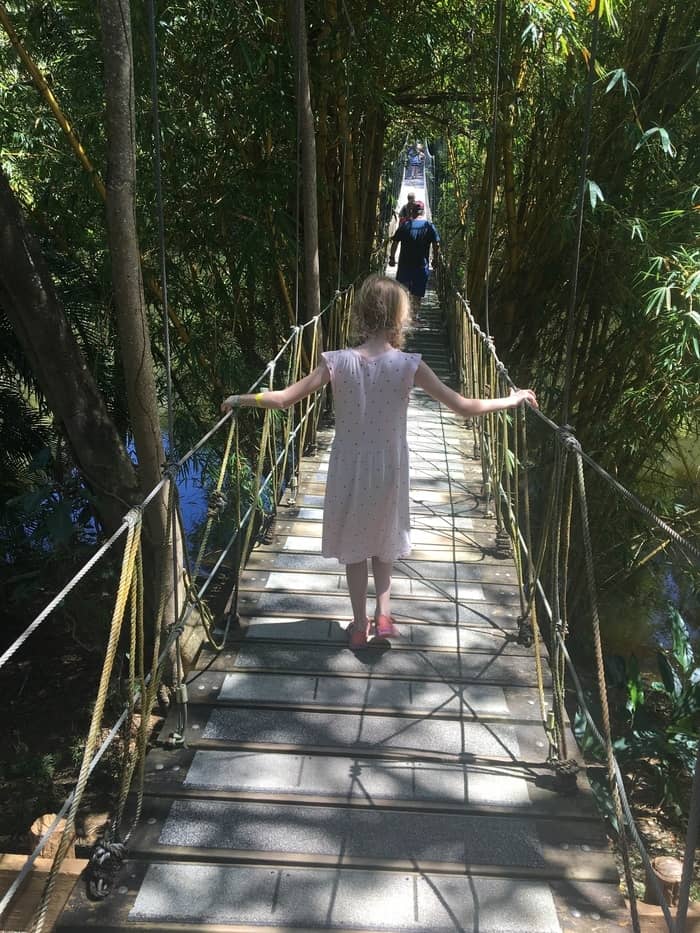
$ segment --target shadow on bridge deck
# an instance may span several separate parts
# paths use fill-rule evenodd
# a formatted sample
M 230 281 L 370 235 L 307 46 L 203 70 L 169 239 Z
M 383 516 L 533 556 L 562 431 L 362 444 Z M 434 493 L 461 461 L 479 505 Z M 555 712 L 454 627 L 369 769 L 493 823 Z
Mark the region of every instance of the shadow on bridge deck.
M 351 614 L 341 567 L 320 557 L 321 512 L 331 431 L 321 432 L 318 455 L 307 462 L 296 507 L 280 510 L 275 543 L 256 549 L 241 583 L 241 630 L 216 660 L 205 649 L 198 667 L 212 666 L 192 683 L 186 750 L 153 750 L 148 758 L 145 807 L 116 890 L 107 901 L 93 905 L 76 891 L 58 927 L 64 930 L 385 930 L 539 933 L 612 930 L 627 925 L 614 862 L 585 778 L 576 796 L 561 796 L 553 788 L 532 653 L 514 641 L 519 604 L 513 561 L 496 557 L 494 522 L 483 514 L 480 464 L 471 458 L 472 432 L 418 391 L 409 408 L 414 552 L 397 568 L 394 609 L 403 636 L 396 645 L 349 651 L 344 630 Z M 445 375 L 445 354 L 434 293 L 429 291 L 427 323 L 412 339 L 435 369 Z

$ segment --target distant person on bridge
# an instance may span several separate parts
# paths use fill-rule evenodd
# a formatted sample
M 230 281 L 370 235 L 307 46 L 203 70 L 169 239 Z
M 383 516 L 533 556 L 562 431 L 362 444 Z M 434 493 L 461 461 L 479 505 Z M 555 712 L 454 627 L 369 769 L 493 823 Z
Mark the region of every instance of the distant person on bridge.
M 400 210 L 398 217 L 399 226 L 411 219 L 412 214 L 415 203 L 415 192 L 407 192 L 407 200 Z
M 404 333 L 410 321 L 410 301 L 405 288 L 390 277 L 369 275 L 358 292 L 353 309 L 354 325 L 360 344 L 354 348 L 323 352 L 321 362 L 311 374 L 286 388 L 265 393 L 229 396 L 220 407 L 225 412 L 241 405 L 284 410 L 331 382 L 336 416 L 336 431 L 329 461 L 323 519 L 322 555 L 344 563 L 354 619 L 348 630 L 350 648 L 364 648 L 370 638 L 385 640 L 400 636 L 391 616 L 390 598 L 393 562 L 410 554 L 409 471 L 406 425 L 410 389 L 415 385 L 459 415 L 468 417 L 516 407 L 524 402 L 536 407 L 535 393 L 528 389 L 513 391 L 507 398 L 467 399 L 446 386 L 416 353 L 403 352 Z M 367 615 L 368 560 L 371 560 L 376 596 L 372 620 Z
M 424 206 L 422 201 L 414 201 L 410 209 L 410 219 L 398 227 L 393 237 L 390 251 L 389 266 L 394 267 L 397 247 L 401 246 L 396 277 L 398 281 L 407 287 L 411 295 L 414 315 L 418 313 L 421 301 L 425 293 L 430 272 L 430 252 L 432 244 L 433 266 L 437 263 L 440 239 L 438 232 L 434 225 L 424 218 Z
M 406 174 L 406 180 L 420 180 L 423 176 L 425 159 L 425 155 L 421 144 L 417 144 L 409 146 L 407 152 L 408 162 L 408 166 Z

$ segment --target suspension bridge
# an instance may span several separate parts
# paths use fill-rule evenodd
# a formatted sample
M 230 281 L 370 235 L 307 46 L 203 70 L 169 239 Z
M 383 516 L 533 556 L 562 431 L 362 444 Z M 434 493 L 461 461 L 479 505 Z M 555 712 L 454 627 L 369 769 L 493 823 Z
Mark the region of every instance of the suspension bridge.
M 212 562 L 205 559 L 210 532 L 225 511 L 225 488 L 241 489 L 238 427 L 243 414 L 223 417 L 192 451 L 170 466 L 158 487 L 0 659 L 9 664 L 64 596 L 114 547 L 123 547 L 123 565 L 98 699 L 76 788 L 0 902 L 4 917 L 62 817 L 61 842 L 30 929 L 48 929 L 61 865 L 69 850 L 85 787 L 105 751 L 121 730 L 138 735 L 132 754 L 126 754 L 111 830 L 92 854 L 88 885 L 78 884 L 54 924 L 61 930 L 387 930 L 540 933 L 641 928 L 629 867 L 631 846 L 650 863 L 631 817 L 619 768 L 613 757 L 596 605 L 594 564 L 586 522 L 585 466 L 695 560 L 698 552 L 583 452 L 573 435 L 534 410 L 492 414 L 466 425 L 414 389 L 408 415 L 414 551 L 398 565 L 393 609 L 402 637 L 350 651 L 345 631 L 352 615 L 339 566 L 320 557 L 320 522 L 332 426 L 324 397 L 311 398 L 279 420 L 268 410 L 259 426 L 258 457 L 248 504 L 240 493 L 232 535 Z M 444 379 L 469 396 L 507 393 L 513 385 L 488 335 L 482 332 L 444 271 L 439 270 L 410 343 Z M 185 565 L 176 622 L 156 649 L 150 667 L 137 664 L 145 643 L 139 570 L 142 511 L 166 495 L 174 551 Z M 580 507 L 592 637 L 597 649 L 602 726 L 590 715 L 566 646 L 567 614 L 560 581 L 567 573 L 573 505 Z M 195 450 L 228 429 L 220 473 L 198 554 L 192 567 L 177 535 L 176 477 Z M 252 388 L 290 381 L 318 359 L 319 349 L 347 343 L 351 288 L 338 292 L 322 313 L 293 332 Z M 616 861 L 570 728 L 567 689 L 579 701 L 603 748 L 620 832 L 619 847 L 629 902 L 623 897 Z M 551 432 L 554 452 L 548 513 L 549 538 L 529 517 L 527 424 L 535 418 Z M 191 669 L 175 664 L 176 702 L 155 743 L 145 731 L 167 659 L 196 621 L 204 626 L 203 646 Z M 131 662 L 128 704 L 104 739 L 103 706 L 123 628 L 128 629 Z M 413 188 L 432 204 L 430 163 L 400 182 L 398 202 Z M 219 574 L 230 597 L 220 619 L 213 619 L 205 595 Z M 687 900 L 696 839 L 690 834 L 680 901 Z M 680 931 L 660 884 L 651 871 L 667 928 Z M 540 580 L 545 555 L 554 570 L 551 591 Z M 274 531 L 261 535 L 273 511 Z
M 545 673 L 539 685 L 532 649 L 517 644 L 518 586 L 512 559 L 498 555 L 495 522 L 485 514 L 480 461 L 474 460 L 471 432 L 418 391 L 409 408 L 414 552 L 400 564 L 394 591 L 394 613 L 403 637 L 351 652 L 345 631 L 351 617 L 342 568 L 320 557 L 321 510 L 332 429 L 318 431 L 317 454 L 304 460 L 296 503 L 279 508 L 274 543 L 255 548 L 240 581 L 240 629 L 219 654 L 205 650 L 190 678 L 185 750 L 155 749 L 147 756 L 143 810 L 113 896 L 95 905 L 77 892 L 58 929 L 179 929 L 181 924 L 221 929 L 258 928 L 557 931 L 561 929 L 618 929 L 625 913 L 613 857 L 585 780 L 576 794 L 558 793 L 556 772 L 547 764 L 548 741 L 540 709 L 551 710 L 551 678 Z M 429 298 L 429 324 L 413 335 L 413 347 L 447 378 L 440 312 L 434 291 Z M 164 734 L 179 728 L 175 713 Z

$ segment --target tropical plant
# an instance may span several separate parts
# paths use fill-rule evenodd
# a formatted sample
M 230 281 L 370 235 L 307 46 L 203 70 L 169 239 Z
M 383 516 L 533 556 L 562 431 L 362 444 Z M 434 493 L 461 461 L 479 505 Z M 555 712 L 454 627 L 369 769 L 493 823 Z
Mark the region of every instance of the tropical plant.
M 625 698 L 624 709 L 627 715 L 616 715 L 614 750 L 621 767 L 630 773 L 633 783 L 642 779 L 654 789 L 657 804 L 680 815 L 687 812 L 689 777 L 695 765 L 700 735 L 700 659 L 696 657 L 687 625 L 676 608 L 670 604 L 668 611 L 671 636 L 671 649 L 657 652 L 656 658 L 661 680 L 650 682 L 648 675 L 643 674 L 635 657 L 610 656 L 606 660 L 607 685 Z M 583 751 L 600 760 L 604 760 L 603 750 L 592 734 L 580 710 L 573 724 Z

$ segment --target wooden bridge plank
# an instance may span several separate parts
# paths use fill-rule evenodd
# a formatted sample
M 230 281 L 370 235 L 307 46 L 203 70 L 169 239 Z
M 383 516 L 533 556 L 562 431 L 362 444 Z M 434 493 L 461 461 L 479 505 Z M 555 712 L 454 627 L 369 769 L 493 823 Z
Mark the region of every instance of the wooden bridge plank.
M 495 550 L 495 523 L 485 515 L 480 462 L 473 459 L 473 429 L 417 391 L 408 412 L 408 434 L 413 453 L 411 498 L 415 545 L 410 559 L 398 562 L 392 607 L 402 633 L 392 648 L 386 643 L 351 652 L 346 643 L 350 609 L 343 572 L 320 556 L 322 508 L 332 430 L 319 431 L 317 454 L 303 459 L 298 502 L 279 508 L 272 544 L 256 547 L 239 591 L 240 622 L 220 656 L 205 647 L 190 682 L 186 749 L 153 751 L 148 757 L 142 820 L 130 840 L 130 857 L 119 875 L 117 892 L 104 904 L 92 905 L 76 891 L 59 929 L 178 931 L 224 933 L 338 930 L 499 933 L 606 933 L 627 923 L 613 859 L 585 777 L 576 796 L 564 796 L 547 761 L 548 741 L 542 722 L 532 651 L 515 642 L 520 601 L 513 564 Z M 439 352 L 439 342 L 424 332 L 430 360 Z M 162 728 L 165 736 L 179 724 L 174 710 Z M 551 690 L 551 676 L 545 666 L 545 691 Z M 570 755 L 577 754 L 569 733 Z

